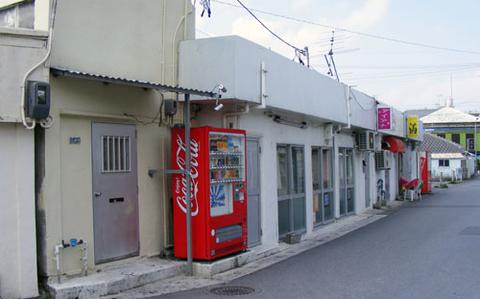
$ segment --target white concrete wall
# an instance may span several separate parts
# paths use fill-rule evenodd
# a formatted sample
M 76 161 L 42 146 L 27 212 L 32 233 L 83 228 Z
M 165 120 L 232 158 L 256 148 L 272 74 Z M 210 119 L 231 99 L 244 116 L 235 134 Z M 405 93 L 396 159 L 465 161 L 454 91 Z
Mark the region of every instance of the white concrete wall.
M 227 92 L 223 97 L 227 99 L 234 99 L 251 102 L 257 104 L 261 104 L 261 63 L 265 63 L 266 72 L 265 91 L 267 97 L 266 104 L 269 108 L 299 113 L 307 117 L 311 117 L 325 121 L 347 124 L 347 87 L 333 79 L 292 61 L 266 48 L 237 36 L 222 37 L 185 41 L 180 44 L 180 85 L 206 90 L 210 90 L 220 82 L 227 87 Z M 356 99 L 349 100 L 352 114 L 351 122 L 352 126 L 375 130 L 376 105 L 374 99 L 358 91 L 352 91 Z M 199 69 L 203 75 L 198 76 Z
M 35 213 L 34 175 L 34 132 L 26 129 L 20 124 L 21 90 L 25 73 L 42 59 L 46 52 L 46 32 L 0 28 L 0 155 L 0 189 L 2 193 L 0 200 L 0 298 L 17 298 L 34 297 L 38 295 L 37 282 L 37 263 Z M 32 80 L 48 81 L 48 69 L 40 67 L 28 78 Z
M 21 30 L 4 28 L 0 28 L 0 122 L 21 122 L 20 108 L 21 102 L 21 89 L 23 78 L 26 72 L 40 61 L 45 56 L 46 48 L 47 33 L 30 30 Z M 34 80 L 48 81 L 48 68 L 39 67 L 32 75 L 29 79 Z
M 251 109 L 249 113 L 238 116 L 238 128 L 246 130 L 249 136 L 259 137 L 262 150 L 260 157 L 261 185 L 261 223 L 263 232 L 262 243 L 268 245 L 276 245 L 278 241 L 278 209 L 277 186 L 277 144 L 284 144 L 304 145 L 305 161 L 306 210 L 306 230 L 308 235 L 314 230 L 313 223 L 313 195 L 311 153 L 312 146 L 324 146 L 333 147 L 333 140 L 325 138 L 325 124 L 317 124 L 306 129 L 301 129 L 276 123 L 272 119 L 265 115 L 263 110 Z M 364 175 L 362 171 L 362 165 L 363 155 L 354 151 L 355 199 L 355 212 L 359 213 L 365 209 Z M 222 112 L 215 112 L 212 106 L 202 105 L 201 110 L 192 122 L 193 126 L 204 126 L 223 127 L 223 115 L 229 110 L 231 106 L 226 106 Z M 348 133 L 343 133 L 335 136 L 335 143 L 334 168 L 338 169 L 338 147 L 352 148 L 354 144 L 353 137 Z M 335 217 L 339 217 L 338 180 L 338 171 L 334 171 L 334 179 L 335 189 L 334 193 L 335 203 Z
M 48 31 L 49 29 L 49 16 L 51 0 L 35 0 L 35 5 L 34 12 L 35 16 L 34 25 L 35 30 L 39 30 Z
M 452 178 L 452 174 L 453 172 L 457 173 L 458 169 L 461 169 L 461 160 L 459 159 L 450 159 L 449 166 L 447 167 L 443 166 L 439 166 L 439 160 L 437 159 L 433 159 L 431 160 L 432 170 L 432 178 L 440 178 L 440 176 L 445 179 L 449 179 Z
M 34 182 L 34 143 L 33 132 L 25 129 L 20 124 L 0 123 L 0 138 L 1 142 L 0 153 L 0 188 L 1 192 L 0 201 L 0 298 L 24 298 L 38 296 L 37 279 L 36 241 L 35 218 Z

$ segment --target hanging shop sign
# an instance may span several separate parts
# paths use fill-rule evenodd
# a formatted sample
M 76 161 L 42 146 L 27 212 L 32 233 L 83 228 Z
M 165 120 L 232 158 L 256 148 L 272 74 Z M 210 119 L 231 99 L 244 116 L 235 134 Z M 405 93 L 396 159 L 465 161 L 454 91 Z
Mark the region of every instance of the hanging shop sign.
M 392 109 L 389 107 L 377 107 L 377 125 L 379 130 L 391 130 L 392 128 Z
M 418 116 L 414 115 L 412 115 L 407 117 L 407 137 L 410 138 L 418 138 L 419 136 L 419 121 Z

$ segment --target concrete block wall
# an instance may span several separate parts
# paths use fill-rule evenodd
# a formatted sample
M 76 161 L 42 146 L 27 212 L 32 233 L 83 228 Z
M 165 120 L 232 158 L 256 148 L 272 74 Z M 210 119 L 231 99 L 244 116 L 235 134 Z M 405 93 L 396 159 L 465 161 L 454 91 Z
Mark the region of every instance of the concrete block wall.
M 34 183 L 34 141 L 33 132 L 24 129 L 20 124 L 8 123 L 0 123 L 0 138 L 1 142 L 0 153 L 0 189 L 2 193 L 0 197 L 0 298 L 26 298 L 38 296 L 37 279 L 36 241 L 35 218 Z

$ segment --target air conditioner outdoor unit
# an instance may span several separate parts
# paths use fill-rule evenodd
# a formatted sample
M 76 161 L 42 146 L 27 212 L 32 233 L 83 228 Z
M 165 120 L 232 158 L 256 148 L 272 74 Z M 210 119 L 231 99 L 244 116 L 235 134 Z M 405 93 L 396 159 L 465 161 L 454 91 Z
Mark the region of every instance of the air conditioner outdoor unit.
M 375 137 L 374 132 L 366 131 L 362 131 L 364 132 L 359 132 L 356 136 L 357 146 L 358 150 L 365 151 L 374 151 L 375 149 Z
M 382 150 L 383 151 L 379 151 L 375 152 L 375 165 L 377 170 L 381 170 L 390 169 L 389 164 L 388 158 L 387 156 L 387 152 Z

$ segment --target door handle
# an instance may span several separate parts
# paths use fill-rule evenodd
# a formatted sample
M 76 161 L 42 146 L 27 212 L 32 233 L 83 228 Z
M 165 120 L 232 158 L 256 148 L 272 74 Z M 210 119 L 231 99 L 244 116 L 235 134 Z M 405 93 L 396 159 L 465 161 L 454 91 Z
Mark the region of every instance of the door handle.
M 102 194 L 102 192 L 94 192 L 94 196 L 96 197 L 100 197 Z

